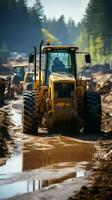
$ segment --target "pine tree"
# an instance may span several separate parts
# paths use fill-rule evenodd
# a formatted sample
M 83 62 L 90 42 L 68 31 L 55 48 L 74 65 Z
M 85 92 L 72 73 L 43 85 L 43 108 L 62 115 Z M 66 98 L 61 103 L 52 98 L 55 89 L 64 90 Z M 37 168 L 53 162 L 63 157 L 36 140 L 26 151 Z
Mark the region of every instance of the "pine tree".
M 34 46 L 35 45 L 39 46 L 40 43 L 42 39 L 41 25 L 42 21 L 42 7 L 39 0 L 36 0 L 36 2 L 34 6 L 30 9 L 29 14 L 30 18 L 29 27 L 29 38 L 28 43 L 30 47 L 30 48 Z
M 42 37 L 41 28 L 42 8 L 42 7 L 39 0 L 36 1 L 35 7 L 33 7 L 30 11 L 27 6 L 27 1 L 25 0 L 1 0 L 0 3 L 0 48 L 5 45 L 9 50 L 14 51 L 25 51 L 27 52 L 31 51 L 32 47 L 41 41 Z
M 61 15 L 57 22 L 57 32 L 59 40 L 62 41 L 62 44 L 68 44 L 69 42 L 68 36 L 67 29 L 64 16 L 65 15 Z
M 76 28 L 74 20 L 71 18 L 69 18 L 67 25 L 67 30 L 69 39 L 69 43 L 72 44 L 73 44 L 76 39 Z
M 86 11 L 86 14 L 84 19 L 84 23 L 87 31 L 88 39 L 90 42 L 92 37 L 92 39 L 94 44 L 94 47 L 96 51 L 96 55 L 100 55 L 101 56 L 96 56 L 97 61 L 100 60 L 102 60 L 103 57 L 107 58 L 109 54 L 110 55 L 112 51 L 112 21 L 111 23 L 112 15 L 112 1 L 110 0 L 90 0 L 88 7 Z M 89 47 L 91 44 L 92 43 L 89 43 Z M 99 58 L 101 59 L 97 59 L 97 57 Z

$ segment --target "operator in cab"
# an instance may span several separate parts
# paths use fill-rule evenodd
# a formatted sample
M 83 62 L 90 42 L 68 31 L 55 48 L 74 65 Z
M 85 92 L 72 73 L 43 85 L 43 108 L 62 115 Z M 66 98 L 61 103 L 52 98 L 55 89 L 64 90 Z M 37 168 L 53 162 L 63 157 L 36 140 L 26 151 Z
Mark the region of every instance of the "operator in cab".
M 65 71 L 65 66 L 61 60 L 57 57 L 56 57 L 53 62 L 52 68 L 52 72 L 61 72 Z

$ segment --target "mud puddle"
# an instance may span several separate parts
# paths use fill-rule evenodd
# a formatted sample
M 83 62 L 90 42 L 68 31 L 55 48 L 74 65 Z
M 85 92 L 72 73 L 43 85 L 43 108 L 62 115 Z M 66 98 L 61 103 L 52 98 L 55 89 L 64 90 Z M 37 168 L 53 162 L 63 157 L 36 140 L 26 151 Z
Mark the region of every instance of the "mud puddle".
M 2 166 L 0 166 L 0 199 L 3 199 L 26 193 L 32 192 L 36 190 L 40 190 L 51 185 L 56 184 L 62 183 L 66 180 L 73 179 L 75 180 L 80 177 L 84 177 L 86 174 L 86 167 L 87 163 L 91 162 L 94 156 L 96 150 L 94 146 L 94 143 L 90 142 L 83 142 L 75 139 L 68 136 L 62 136 L 60 132 L 59 135 L 53 136 L 45 136 L 45 137 L 25 135 L 21 133 L 21 111 L 20 102 L 12 105 L 11 115 L 12 123 L 15 125 L 10 129 L 14 135 L 15 139 L 15 146 L 14 151 L 11 156 L 9 160 Z
M 40 190 L 48 187 L 52 185 L 57 184 L 57 185 L 67 180 L 72 178 L 72 180 L 76 178 L 84 176 L 85 170 L 84 170 L 80 168 L 78 170 L 80 169 L 80 171 L 74 172 L 73 173 L 73 169 L 72 169 L 72 172 L 69 173 L 67 172 L 69 171 L 64 172 L 63 170 L 61 171 L 62 175 L 62 177 L 60 173 L 58 176 L 61 178 L 52 178 L 56 176 L 53 174 L 58 172 L 54 171 L 51 171 L 54 173 L 51 175 L 48 170 L 48 173 L 49 179 L 45 180 L 44 179 L 43 175 L 40 174 L 41 178 L 40 180 L 38 179 L 34 179 L 34 177 L 31 177 L 31 179 L 23 181 L 17 181 L 13 182 L 13 177 L 11 182 L 11 177 L 10 176 L 10 180 L 8 184 L 7 183 L 3 184 L 0 185 L 0 199 L 3 199 L 13 197 L 16 195 L 19 195 L 32 192 L 35 191 L 40 191 Z M 71 169 L 70 170 L 69 168 L 70 172 L 71 170 Z M 7 178 L 7 180 L 6 183 L 8 180 Z M 51 176 L 51 180 L 50 178 Z

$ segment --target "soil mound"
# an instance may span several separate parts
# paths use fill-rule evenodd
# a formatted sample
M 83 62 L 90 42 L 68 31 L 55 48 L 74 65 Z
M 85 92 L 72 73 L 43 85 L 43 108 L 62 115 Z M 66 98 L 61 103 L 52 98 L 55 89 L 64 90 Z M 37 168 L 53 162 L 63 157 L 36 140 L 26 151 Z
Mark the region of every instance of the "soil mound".
M 8 121 L 7 112 L 1 109 L 0 112 L 0 157 L 2 157 L 6 156 L 6 155 L 8 152 L 8 146 L 7 141 L 11 140 L 10 139 L 10 136 L 8 132 Z
M 112 199 L 112 140 L 108 140 L 110 141 L 103 141 L 99 143 L 100 147 L 96 156 L 95 162 L 93 162 L 92 176 L 90 178 L 90 184 L 86 186 L 83 186 L 79 192 L 75 193 L 74 194 L 73 196 L 68 199 L 71 200 L 96 200 L 108 200 Z M 112 71 L 110 71 L 109 65 L 97 65 L 92 68 L 92 74 L 93 78 L 96 82 L 96 90 L 100 92 L 102 97 L 102 131 L 111 136 L 112 132 Z
M 112 69 L 111 71 L 109 65 L 94 65 L 96 66 L 92 67 L 92 72 L 93 78 L 96 82 L 96 90 L 101 93 L 102 99 L 102 131 L 107 132 L 105 133 L 110 132 L 108 133 L 112 132 Z
M 90 185 L 86 186 L 83 186 L 80 191 L 73 196 L 68 199 L 71 200 L 91 200 L 89 199 L 93 200 L 97 199 L 98 200 L 108 200 L 112 199 L 112 164 L 111 166 L 112 158 L 112 141 L 107 141 L 105 142 L 101 142 L 99 152 L 99 158 L 97 155 L 95 162 L 95 166 L 93 169 L 93 173 L 91 178 L 90 176 Z

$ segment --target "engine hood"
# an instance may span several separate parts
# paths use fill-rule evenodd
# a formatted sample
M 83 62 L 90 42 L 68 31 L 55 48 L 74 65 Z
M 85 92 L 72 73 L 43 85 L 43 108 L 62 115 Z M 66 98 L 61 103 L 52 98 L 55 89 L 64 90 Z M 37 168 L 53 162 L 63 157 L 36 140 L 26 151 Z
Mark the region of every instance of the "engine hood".
M 75 82 L 75 78 L 72 74 L 63 72 L 59 72 L 61 73 L 52 73 L 49 78 L 49 81 L 52 82 L 64 82 L 62 81 L 67 82 Z

